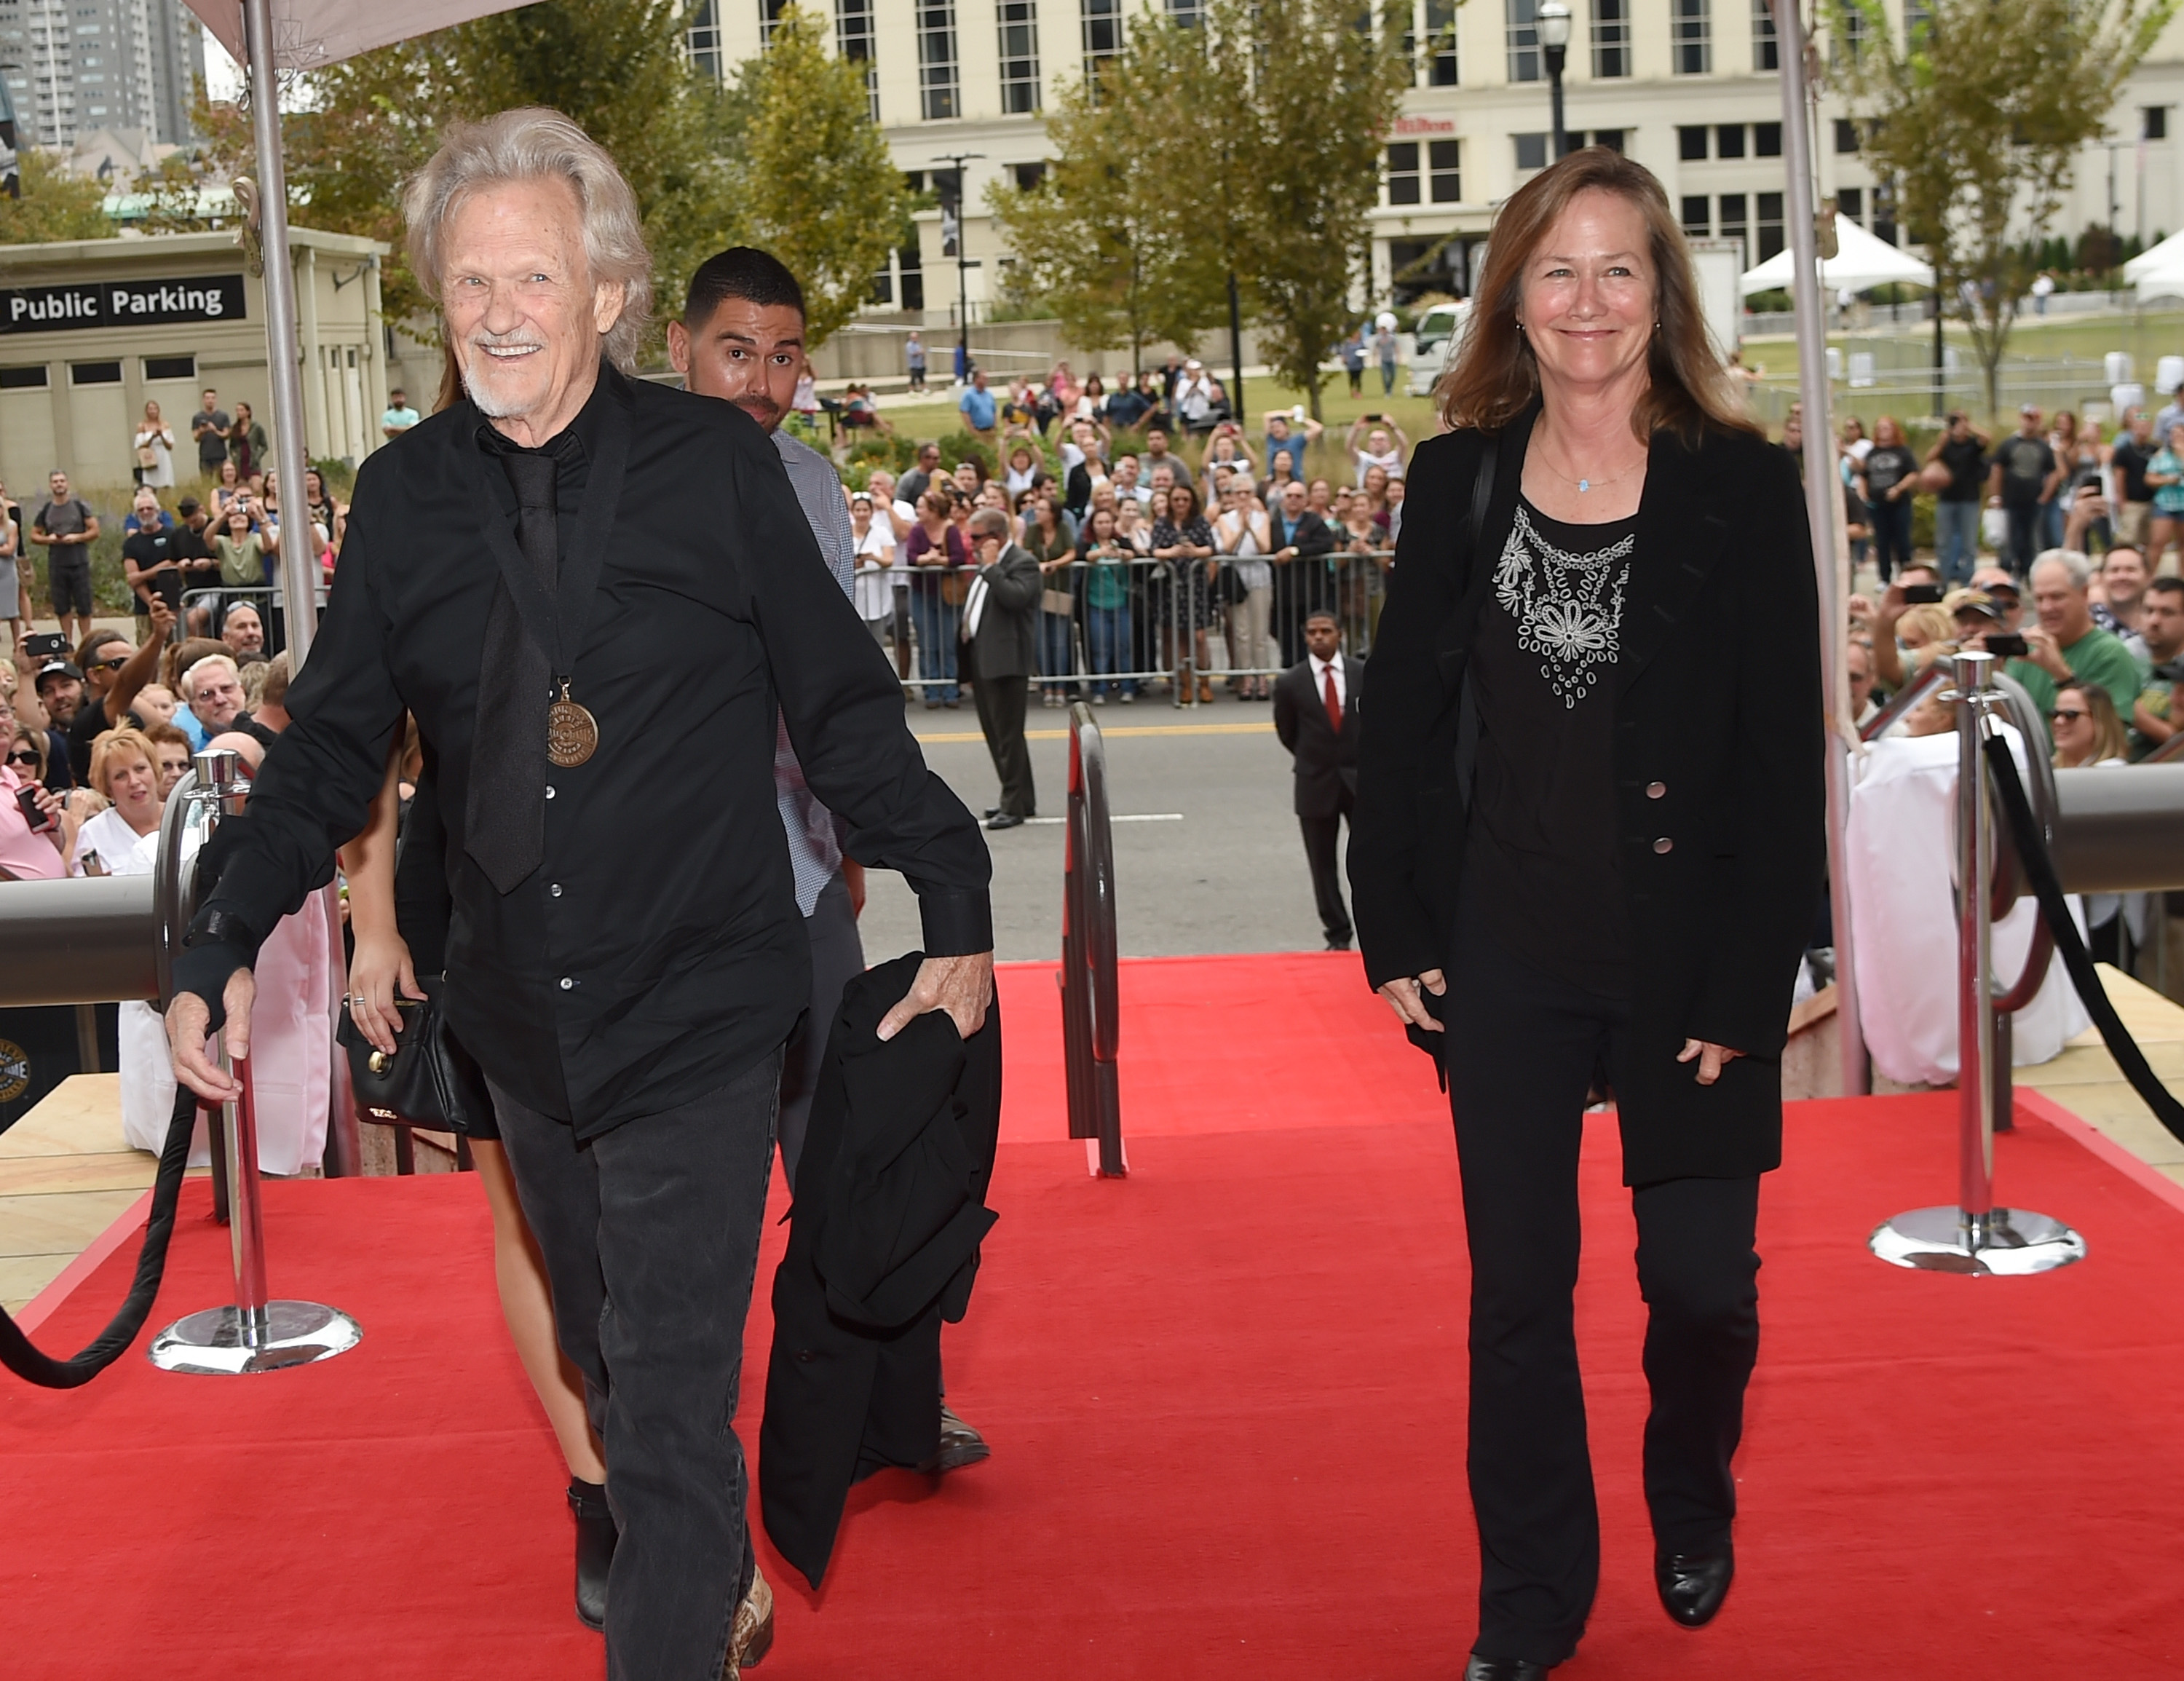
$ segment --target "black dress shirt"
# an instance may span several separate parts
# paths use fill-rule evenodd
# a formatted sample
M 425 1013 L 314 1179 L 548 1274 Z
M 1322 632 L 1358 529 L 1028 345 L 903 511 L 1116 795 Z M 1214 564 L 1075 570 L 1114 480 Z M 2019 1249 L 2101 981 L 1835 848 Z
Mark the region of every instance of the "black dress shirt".
M 481 521 L 515 522 L 515 494 L 479 438 L 480 411 L 460 401 L 366 460 L 356 483 L 340 578 L 309 659 L 288 694 L 292 722 L 265 761 L 246 814 L 223 829 L 221 877 L 177 965 L 177 986 L 215 1001 L 226 976 L 330 870 L 334 847 L 362 830 L 405 706 L 418 719 L 454 901 L 447 958 L 452 1024 L 492 1079 L 521 1103 L 573 1122 L 580 1138 L 685 1103 L 727 1082 L 783 1041 L 808 997 L 809 938 L 798 910 L 772 785 L 777 704 L 812 789 L 847 825 L 847 851 L 866 866 L 900 870 L 919 894 L 928 954 L 975 954 L 992 948 L 988 854 L 971 814 L 924 763 L 906 726 L 895 676 L 824 565 L 771 439 L 740 409 L 601 370 L 599 386 L 573 426 L 580 443 L 607 423 L 629 426 L 628 465 L 571 692 L 599 721 L 599 749 L 583 766 L 549 770 L 543 866 L 502 896 L 465 851 L 464 825 L 483 628 L 502 583 Z M 565 571 L 585 448 L 559 448 Z

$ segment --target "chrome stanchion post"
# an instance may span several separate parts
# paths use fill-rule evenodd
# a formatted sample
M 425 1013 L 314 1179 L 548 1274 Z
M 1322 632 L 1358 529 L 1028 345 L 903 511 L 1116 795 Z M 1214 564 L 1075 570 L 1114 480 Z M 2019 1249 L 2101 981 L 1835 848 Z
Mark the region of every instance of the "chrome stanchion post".
M 198 1375 L 242 1375 L 314 1362 L 345 1352 L 361 1339 L 360 1327 L 341 1311 L 314 1302 L 268 1299 L 254 1101 L 248 1058 L 230 1066 L 223 1048 L 219 1061 L 240 1083 L 240 1099 L 225 1106 L 223 1153 L 229 1194 L 229 1225 L 235 1287 L 234 1304 L 197 1311 L 173 1322 L 153 1339 L 148 1353 L 153 1363 L 164 1370 Z M 163 949 L 176 950 L 194 910 L 195 848 L 209 837 L 223 817 L 240 813 L 248 791 L 236 753 L 208 749 L 195 755 L 192 778 L 176 791 L 190 808 L 162 830 L 158 877 L 173 887 L 160 896 Z M 162 969 L 163 990 L 171 971 Z
M 1959 1203 L 1909 1211 L 1876 1227 L 1869 1241 L 1874 1254 L 1893 1264 L 1914 1269 L 1980 1275 L 2020 1275 L 2052 1270 L 2084 1258 L 2086 1244 L 2074 1230 L 2043 1213 L 1995 1207 L 1992 1196 L 1997 998 L 1992 961 L 1994 830 L 1983 747 L 2002 698 L 1993 687 L 1993 655 L 1968 651 L 1953 656 L 1954 687 L 1946 694 L 1956 705 L 1959 758 L 1956 804 L 1959 1049 L 1958 1091 Z

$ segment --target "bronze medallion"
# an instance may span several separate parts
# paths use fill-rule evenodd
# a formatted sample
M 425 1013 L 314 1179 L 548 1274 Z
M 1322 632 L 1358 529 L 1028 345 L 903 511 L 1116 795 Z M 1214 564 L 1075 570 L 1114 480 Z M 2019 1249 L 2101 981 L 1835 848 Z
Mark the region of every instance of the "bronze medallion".
M 569 683 L 562 682 L 560 696 L 549 706 L 547 749 L 550 763 L 560 768 L 571 768 L 586 764 L 596 751 L 599 738 L 597 723 L 588 710 L 569 698 Z

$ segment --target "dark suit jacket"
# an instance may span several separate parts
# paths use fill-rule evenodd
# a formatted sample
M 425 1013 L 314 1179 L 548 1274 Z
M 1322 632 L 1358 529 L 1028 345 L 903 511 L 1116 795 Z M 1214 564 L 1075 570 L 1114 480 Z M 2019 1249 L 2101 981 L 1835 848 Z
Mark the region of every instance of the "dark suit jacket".
M 1795 977 L 1824 878 L 1823 727 L 1816 580 L 1802 491 L 1791 459 L 1754 434 L 1711 431 L 1695 447 L 1657 433 L 1641 504 L 1613 687 L 1615 799 L 1632 955 L 1630 1053 L 1614 1074 L 1628 1183 L 1754 1173 L 1780 1164 L 1780 1065 Z M 1468 529 L 1483 435 L 1468 431 L 1427 439 L 1412 455 L 1408 509 L 1373 653 L 1372 701 L 1363 710 L 1357 805 L 1349 861 L 1358 934 L 1370 984 L 1446 966 L 1451 955 L 1475 732 L 1464 676 L 1478 615 L 1513 516 L 1532 413 L 1502 431 L 1494 490 L 1475 554 Z M 1687 1036 L 1746 1052 L 1709 1088 L 1674 1060 Z
M 1274 546 L 1278 548 L 1293 545 L 1299 550 L 1298 559 L 1322 557 L 1334 551 L 1337 544 L 1332 530 L 1317 512 L 1306 508 L 1293 528 L 1288 526 L 1284 515 L 1278 509 L 1270 517 Z
M 1344 703 L 1342 730 L 1338 738 L 1329 721 L 1323 693 L 1316 687 L 1310 657 L 1282 672 L 1273 687 L 1273 720 L 1278 736 L 1294 757 L 1295 811 L 1301 816 L 1329 816 L 1340 811 L 1342 788 L 1355 792 L 1366 664 L 1345 654 L 1338 655 L 1343 671 Z
M 1000 1027 L 997 1007 L 971 1040 L 961 1040 L 944 1013 L 927 1013 L 883 1044 L 874 1033 L 881 1017 L 910 988 L 922 954 L 912 953 L 850 981 L 832 1026 L 800 1167 L 788 1243 L 773 1283 L 774 1333 L 761 1433 L 759 1481 L 766 1530 L 784 1556 L 817 1588 L 828 1561 L 848 1492 L 858 1477 L 886 1465 L 916 1466 L 938 1450 L 940 1326 L 964 1317 L 978 1266 L 979 1243 L 996 1218 L 984 1205 L 996 1147 L 1000 1096 Z
M 978 633 L 967 645 L 974 680 L 1028 676 L 1038 672 L 1038 625 L 1044 582 L 1036 559 L 1020 545 L 1006 544 L 993 565 L 983 570 L 989 593 L 979 619 Z

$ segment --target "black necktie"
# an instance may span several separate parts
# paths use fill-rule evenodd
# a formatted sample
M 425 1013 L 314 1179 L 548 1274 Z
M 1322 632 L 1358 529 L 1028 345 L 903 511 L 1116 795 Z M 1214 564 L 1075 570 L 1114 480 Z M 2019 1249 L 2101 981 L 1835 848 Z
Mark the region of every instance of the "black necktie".
M 499 892 L 507 893 L 537 870 L 543 860 L 547 723 L 552 675 L 548 655 L 526 632 L 504 583 L 496 587 L 483 639 L 470 777 L 465 805 L 465 848 Z M 552 454 L 509 452 L 500 457 L 518 501 L 517 543 L 550 598 L 555 594 L 558 578 L 557 461 Z

